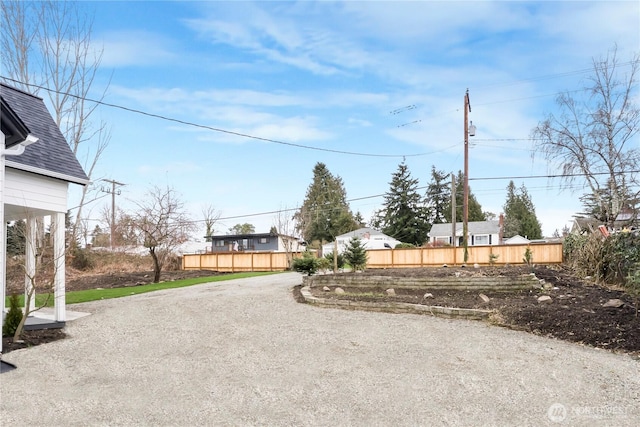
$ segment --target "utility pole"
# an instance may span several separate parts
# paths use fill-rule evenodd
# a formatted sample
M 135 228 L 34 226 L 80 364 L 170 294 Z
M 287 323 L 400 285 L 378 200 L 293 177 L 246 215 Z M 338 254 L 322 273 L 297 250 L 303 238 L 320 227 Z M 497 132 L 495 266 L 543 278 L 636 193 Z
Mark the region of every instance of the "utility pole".
M 104 181 L 111 184 L 111 188 L 107 188 L 103 187 L 101 191 L 112 195 L 112 210 L 111 214 L 110 237 L 110 245 L 112 252 L 114 248 L 114 240 L 115 218 L 115 196 L 121 194 L 121 190 L 116 190 L 116 186 L 122 186 L 126 184 L 112 180 L 102 179 Z
M 469 91 L 467 88 L 464 99 L 464 181 L 463 188 L 464 192 L 463 201 L 463 235 L 464 257 L 464 262 L 466 263 L 468 259 L 468 201 L 469 197 L 468 174 L 468 158 L 469 136 L 475 136 L 475 127 L 472 123 L 469 127 L 468 114 L 471 110 L 469 98 Z

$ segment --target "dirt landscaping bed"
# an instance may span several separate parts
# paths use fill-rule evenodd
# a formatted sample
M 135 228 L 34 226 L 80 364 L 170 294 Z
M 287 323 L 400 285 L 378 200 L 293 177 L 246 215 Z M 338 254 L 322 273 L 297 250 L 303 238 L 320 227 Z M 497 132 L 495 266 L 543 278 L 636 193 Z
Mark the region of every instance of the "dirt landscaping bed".
M 636 317 L 636 312 L 631 298 L 621 290 L 604 287 L 577 278 L 561 266 L 535 266 L 533 272 L 538 279 L 544 279 L 547 289 L 542 288 L 510 292 L 488 292 L 439 290 L 435 287 L 422 289 L 408 289 L 394 288 L 393 277 L 481 277 L 491 276 L 514 277 L 531 273 L 531 268 L 524 266 L 508 266 L 506 267 L 454 268 L 429 268 L 378 270 L 369 270 L 357 274 L 389 277 L 388 289 L 393 288 L 396 295 L 390 295 L 383 288 L 343 288 L 344 294 L 335 294 L 335 287 L 330 287 L 328 292 L 316 287 L 310 289 L 317 298 L 346 299 L 357 301 L 389 301 L 436 306 L 492 310 L 491 322 L 498 325 L 601 348 L 640 354 L 640 317 Z M 610 307 L 606 306 L 612 299 L 622 302 Z M 540 296 L 550 296 L 547 301 L 539 301 Z M 482 299 L 481 293 L 490 300 Z

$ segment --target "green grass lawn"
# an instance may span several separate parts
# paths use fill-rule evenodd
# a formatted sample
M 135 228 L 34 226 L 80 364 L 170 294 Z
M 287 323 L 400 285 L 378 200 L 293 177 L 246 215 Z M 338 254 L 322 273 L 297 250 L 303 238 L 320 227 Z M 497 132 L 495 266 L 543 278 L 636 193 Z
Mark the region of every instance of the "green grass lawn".
M 70 292 L 66 292 L 66 304 L 73 304 L 98 300 L 116 298 L 160 290 L 178 288 L 207 283 L 232 280 L 242 278 L 253 277 L 274 274 L 279 272 L 247 272 L 245 273 L 234 273 L 216 276 L 194 278 L 165 282 L 155 283 L 144 285 L 105 289 L 93 289 Z M 54 306 L 54 301 L 53 294 L 44 294 L 40 295 L 36 295 L 36 306 Z M 20 295 L 20 305 L 24 306 L 24 295 Z M 9 297 L 6 297 L 6 306 L 9 307 Z

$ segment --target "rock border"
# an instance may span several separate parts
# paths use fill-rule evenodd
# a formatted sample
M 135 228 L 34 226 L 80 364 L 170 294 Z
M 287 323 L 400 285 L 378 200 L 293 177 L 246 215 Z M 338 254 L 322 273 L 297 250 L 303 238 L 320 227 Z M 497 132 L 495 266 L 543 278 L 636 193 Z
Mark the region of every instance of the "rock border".
M 319 298 L 312 295 L 309 286 L 303 286 L 300 291 L 302 296 L 307 303 L 314 305 L 335 308 L 382 312 L 424 314 L 428 314 L 438 317 L 458 319 L 477 320 L 487 320 L 493 311 L 489 310 L 457 308 L 452 307 L 434 306 L 397 302 L 368 302 L 337 299 L 331 299 Z
M 430 288 L 456 290 L 489 291 L 514 291 L 526 289 L 535 289 L 541 287 L 541 281 L 533 274 L 522 275 L 518 277 L 490 276 L 456 276 L 454 271 L 454 275 L 446 277 L 403 277 L 370 275 L 348 274 L 303 276 L 303 284 L 312 287 L 332 286 L 349 287 L 380 287 L 384 289 L 391 288 L 429 289 Z

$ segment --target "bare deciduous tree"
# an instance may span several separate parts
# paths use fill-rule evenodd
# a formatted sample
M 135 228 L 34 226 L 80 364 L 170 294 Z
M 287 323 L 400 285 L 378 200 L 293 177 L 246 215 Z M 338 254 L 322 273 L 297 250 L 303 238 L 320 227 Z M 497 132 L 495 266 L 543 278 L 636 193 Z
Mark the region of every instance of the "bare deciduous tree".
M 141 242 L 148 249 L 154 264 L 154 283 L 159 282 L 162 269 L 169 257 L 179 245 L 187 241 L 194 229 L 194 225 L 184 210 L 184 205 L 174 190 L 168 187 L 163 189 L 156 186 L 148 191 L 144 200 L 136 204 L 138 208 L 136 213 L 133 217 L 133 225 L 137 231 Z
M 562 93 L 557 98 L 559 115 L 551 114 L 532 131 L 536 152 L 540 154 L 554 166 L 559 165 L 563 174 L 565 183 L 570 184 L 575 181 L 577 175 L 585 177 L 585 183 L 606 221 L 612 223 L 621 209 L 638 199 L 637 179 L 640 162 L 640 150 L 635 142 L 640 128 L 640 110 L 635 102 L 637 95 L 637 74 L 640 63 L 640 55 L 636 54 L 629 62 L 621 63 L 617 57 L 617 48 L 614 47 L 603 59 L 593 61 L 594 74 L 590 78 L 583 96 Z M 636 185 L 635 194 L 629 191 L 629 185 Z
M 202 207 L 202 213 L 204 221 L 205 227 L 205 236 L 207 237 L 207 241 L 211 241 L 210 236 L 214 235 L 214 226 L 222 214 L 211 205 L 206 205 Z
M 290 209 L 283 207 L 276 214 L 274 218 L 274 223 L 273 227 L 278 235 L 278 237 L 282 242 L 286 253 L 287 263 L 290 270 L 293 260 L 293 249 L 298 240 L 298 239 L 293 236 L 295 228 L 295 224 L 293 216 Z
M 93 88 L 102 57 L 102 50 L 96 50 L 91 39 L 93 19 L 83 12 L 77 2 L 46 0 L 37 2 L 21 1 L 1 1 L 0 59 L 3 65 L 2 79 L 13 85 L 31 93 L 38 94 L 42 88 L 47 88 L 47 96 L 54 110 L 54 118 L 63 133 L 73 152 L 82 161 L 86 174 L 91 179 L 97 162 L 110 141 L 110 132 L 105 122 L 92 122 L 91 118 L 99 104 L 87 100 Z M 87 193 L 94 190 L 92 186 L 84 186 L 72 229 L 70 242 L 76 242 Z M 98 99 L 102 100 L 108 87 L 107 83 Z
M 116 208 L 115 216 L 112 216 L 112 208 L 108 205 L 104 205 L 100 213 L 100 220 L 102 225 L 104 225 L 104 229 L 109 231 L 109 246 L 112 246 L 115 250 L 119 248 L 124 249 L 136 246 L 139 242 L 135 227 L 133 226 L 134 220 L 132 215 L 119 208 Z M 112 219 L 115 221 L 112 229 Z M 112 238 L 114 242 L 110 242 Z

